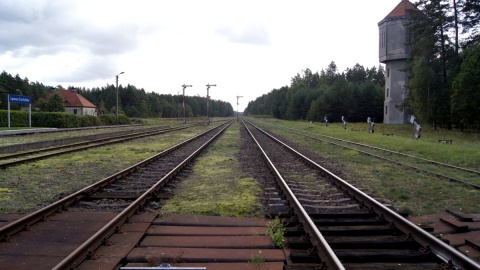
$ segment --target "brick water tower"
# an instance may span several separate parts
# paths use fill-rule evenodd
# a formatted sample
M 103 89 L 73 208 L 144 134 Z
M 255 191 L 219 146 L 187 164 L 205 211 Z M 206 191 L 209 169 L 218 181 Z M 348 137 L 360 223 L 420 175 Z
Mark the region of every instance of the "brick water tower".
M 407 0 L 402 0 L 385 18 L 378 23 L 379 31 L 379 61 L 385 65 L 385 90 L 384 113 L 384 123 L 389 124 L 404 124 L 408 123 L 408 113 L 396 107 L 404 102 L 408 95 L 408 90 L 405 85 L 408 79 L 408 75 L 406 70 L 409 51 L 408 43 L 410 42 L 409 35 L 405 25 L 408 19 L 408 9 L 415 9 L 415 6 Z

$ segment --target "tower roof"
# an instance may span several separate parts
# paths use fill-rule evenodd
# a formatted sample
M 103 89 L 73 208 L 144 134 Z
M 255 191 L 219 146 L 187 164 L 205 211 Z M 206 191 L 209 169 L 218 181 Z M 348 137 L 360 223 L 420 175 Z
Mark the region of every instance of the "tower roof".
M 416 9 L 415 5 L 410 2 L 411 1 L 405 0 L 401 0 L 401 2 L 384 18 L 380 23 L 387 20 L 393 20 L 391 19 L 401 18 L 407 15 L 409 9 Z

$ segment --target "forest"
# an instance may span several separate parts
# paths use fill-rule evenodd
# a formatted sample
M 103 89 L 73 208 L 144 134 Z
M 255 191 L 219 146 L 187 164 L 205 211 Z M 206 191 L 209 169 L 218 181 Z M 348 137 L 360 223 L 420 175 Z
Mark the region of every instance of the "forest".
M 139 89 L 132 85 L 125 86 L 120 85 L 118 90 L 119 94 L 119 113 L 124 114 L 129 117 L 161 117 L 170 118 L 183 117 L 182 100 L 183 96 L 166 94 L 148 93 L 143 89 Z M 53 87 L 37 82 L 29 82 L 28 78 L 22 79 L 19 75 L 13 76 L 4 71 L 0 74 L 0 89 L 9 90 L 11 94 L 30 96 L 34 104 L 44 97 L 48 91 L 54 88 L 59 89 L 63 89 L 61 85 Z M 91 89 L 81 88 L 74 89 L 98 107 L 103 114 L 116 113 L 116 89 L 114 85 L 108 85 L 104 87 Z M 195 96 L 185 96 L 185 113 L 186 117 L 206 116 L 207 108 L 205 97 Z M 217 100 L 209 100 L 209 116 L 218 117 L 225 117 L 234 115 L 233 107 L 230 103 Z M 8 105 L 7 102 L 7 93 L 0 93 L 0 109 L 6 110 Z M 18 109 L 20 104 L 11 104 L 11 109 Z
M 276 89 L 264 95 L 249 103 L 245 111 L 245 115 L 265 115 L 283 119 L 298 120 L 323 121 L 326 116 L 330 122 L 340 122 L 343 115 L 347 121 L 354 122 L 367 121 L 367 117 L 374 118 L 377 123 L 383 121 L 383 109 L 385 76 L 383 66 L 366 68 L 358 64 L 342 73 L 338 71 L 335 63 L 331 62 L 327 69 L 314 73 L 308 68 L 297 74 L 291 79 L 291 85 Z
M 468 129 L 480 130 L 480 42 L 479 38 L 480 0 L 420 0 L 415 3 L 416 9 L 408 11 L 410 20 L 406 26 L 410 35 L 411 44 L 407 44 L 411 51 L 407 70 L 409 79 L 407 83 L 409 94 L 404 104 L 399 104 L 398 108 L 412 113 L 422 122 L 434 127 Z M 374 118 L 376 122 L 383 122 L 384 80 L 384 70 L 382 66 L 370 68 L 365 68 L 358 64 L 341 72 L 337 69 L 334 61 L 325 69 L 314 73 L 308 68 L 292 77 L 290 85 L 275 89 L 249 103 L 244 114 L 257 115 L 265 115 L 282 119 L 322 121 L 326 115 L 329 121 L 341 121 L 342 115 L 350 122 L 366 121 L 367 117 Z

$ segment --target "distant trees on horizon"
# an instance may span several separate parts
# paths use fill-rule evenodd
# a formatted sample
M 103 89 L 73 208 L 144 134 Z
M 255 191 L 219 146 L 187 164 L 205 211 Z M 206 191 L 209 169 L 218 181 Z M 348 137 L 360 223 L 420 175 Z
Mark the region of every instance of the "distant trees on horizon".
M 138 89 L 132 85 L 123 86 L 119 85 L 119 113 L 125 114 L 129 117 L 163 117 L 168 118 L 183 117 L 182 96 L 166 94 L 148 93 L 143 89 Z M 33 104 L 38 102 L 40 110 L 47 111 L 51 109 L 57 111 L 59 106 L 48 106 L 48 102 L 41 102 L 42 98 L 54 87 L 37 82 L 33 83 L 26 78 L 22 79 L 19 75 L 13 76 L 4 71 L 0 75 L 0 88 L 8 91 L 12 94 L 17 94 L 31 96 Z M 109 85 L 102 87 L 89 89 L 85 88 L 75 88 L 79 93 L 95 105 L 105 114 L 116 112 L 116 89 L 114 85 Z M 205 97 L 195 96 L 186 96 L 185 109 L 185 115 L 189 117 L 206 116 L 206 102 Z M 225 117 L 234 115 L 234 111 L 232 105 L 228 102 L 217 100 L 209 100 L 209 116 L 216 117 Z M 0 109 L 7 110 L 7 93 L 0 93 Z M 11 104 L 11 109 L 20 109 L 20 104 Z M 55 99 L 53 102 L 58 103 Z
M 323 121 L 325 115 L 331 122 L 340 122 L 343 115 L 349 122 L 366 122 L 368 117 L 374 118 L 378 122 L 383 121 L 383 112 L 385 73 L 383 66 L 366 68 L 359 64 L 340 73 L 337 68 L 336 64 L 332 61 L 326 69 L 314 73 L 308 68 L 297 74 L 291 79 L 291 84 L 272 91 L 249 103 L 245 111 L 245 115 L 267 115 L 281 119 L 319 121 Z

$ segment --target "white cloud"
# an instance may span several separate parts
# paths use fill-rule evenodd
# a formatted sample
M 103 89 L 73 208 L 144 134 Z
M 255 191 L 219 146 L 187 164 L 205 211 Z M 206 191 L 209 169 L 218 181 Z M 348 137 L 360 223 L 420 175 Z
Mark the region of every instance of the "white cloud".
M 210 90 L 212 98 L 226 100 L 236 108 L 236 95 L 243 95 L 239 105 L 242 110 L 248 102 L 272 90 L 289 84 L 292 76 L 308 67 L 314 72 L 324 69 L 334 60 L 341 71 L 358 63 L 366 67 L 378 66 L 378 24 L 401 0 L 329 1 L 307 0 L 291 1 L 277 0 L 251 1 L 189 0 L 167 1 L 141 0 L 137 1 L 117 0 L 48 0 L 23 0 L 17 1 L 1 0 L 0 5 L 0 62 L 4 71 L 47 84 L 83 87 L 99 87 L 114 83 L 114 76 L 124 70 L 120 78 L 120 84 L 132 84 L 149 92 L 153 91 L 165 94 L 176 94 L 184 83 L 194 85 L 187 89 L 187 94 L 206 96 L 206 83 L 218 84 Z

